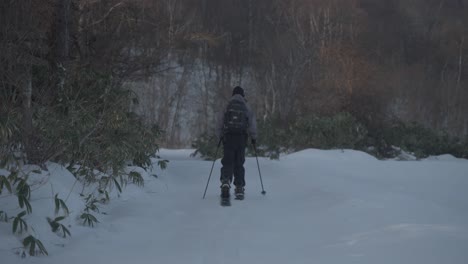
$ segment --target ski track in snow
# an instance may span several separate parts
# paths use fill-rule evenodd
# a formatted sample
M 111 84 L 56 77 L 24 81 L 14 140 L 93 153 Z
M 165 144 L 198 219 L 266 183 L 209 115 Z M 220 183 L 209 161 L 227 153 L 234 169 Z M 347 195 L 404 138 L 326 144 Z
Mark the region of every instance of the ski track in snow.
M 148 178 L 144 189 L 130 188 L 103 209 L 108 215 L 99 215 L 100 222 L 95 229 L 77 226 L 71 229 L 72 237 L 66 241 L 64 248 L 48 243 L 49 257 L 31 257 L 23 260 L 12 254 L 10 249 L 0 247 L 1 263 L 67 263 L 192 263 L 196 264 L 243 263 L 318 263 L 322 264 L 347 263 L 392 264 L 396 263 L 427 264 L 435 263 L 468 264 L 468 162 L 447 157 L 422 161 L 379 161 L 363 152 L 306 150 L 282 157 L 278 162 L 259 158 L 266 196 L 260 194 L 261 189 L 255 158 L 246 158 L 246 195 L 243 201 L 231 199 L 232 207 L 220 207 L 219 202 L 219 182 L 220 160 L 216 161 L 206 198 L 201 200 L 212 162 L 189 157 L 190 150 L 162 150 L 159 156 L 170 160 L 169 167 L 157 178 Z

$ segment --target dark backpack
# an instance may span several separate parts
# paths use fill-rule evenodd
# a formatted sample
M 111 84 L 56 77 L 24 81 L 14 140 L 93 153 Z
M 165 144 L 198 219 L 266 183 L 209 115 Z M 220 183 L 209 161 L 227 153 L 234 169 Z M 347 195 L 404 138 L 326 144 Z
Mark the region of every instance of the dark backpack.
M 231 100 L 228 105 L 226 111 L 224 115 L 224 124 L 223 128 L 224 134 L 240 134 L 247 133 L 248 123 L 248 112 L 246 104 L 244 102 L 236 100 Z

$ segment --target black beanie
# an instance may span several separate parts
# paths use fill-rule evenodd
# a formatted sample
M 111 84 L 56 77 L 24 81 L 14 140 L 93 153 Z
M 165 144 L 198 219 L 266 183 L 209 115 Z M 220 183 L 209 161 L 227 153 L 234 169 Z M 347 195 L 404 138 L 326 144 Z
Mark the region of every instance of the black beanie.
M 243 88 L 239 87 L 241 86 L 236 86 L 233 90 L 232 95 L 234 96 L 235 94 L 239 94 L 244 97 L 245 96 Z

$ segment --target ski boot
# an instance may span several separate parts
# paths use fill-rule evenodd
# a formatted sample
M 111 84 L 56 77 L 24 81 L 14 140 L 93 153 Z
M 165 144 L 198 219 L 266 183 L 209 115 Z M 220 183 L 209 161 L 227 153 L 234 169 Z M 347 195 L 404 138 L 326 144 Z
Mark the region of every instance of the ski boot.
M 230 188 L 229 184 L 225 183 L 221 185 L 221 206 L 229 206 L 231 205 L 230 200 Z
M 229 184 L 225 183 L 221 185 L 221 198 L 229 198 L 230 196 L 230 188 Z
M 234 199 L 239 200 L 243 200 L 244 198 L 244 188 L 240 186 L 237 186 L 235 189 L 235 196 L 236 198 Z

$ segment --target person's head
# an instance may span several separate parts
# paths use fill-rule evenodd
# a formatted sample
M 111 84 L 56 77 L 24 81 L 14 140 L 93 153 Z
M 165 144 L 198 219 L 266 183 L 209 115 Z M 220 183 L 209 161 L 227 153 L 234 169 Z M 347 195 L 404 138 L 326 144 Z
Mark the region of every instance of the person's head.
M 243 97 L 245 96 L 243 88 L 239 87 L 241 86 L 236 86 L 233 90 L 232 95 L 234 96 L 235 94 L 239 94 Z

